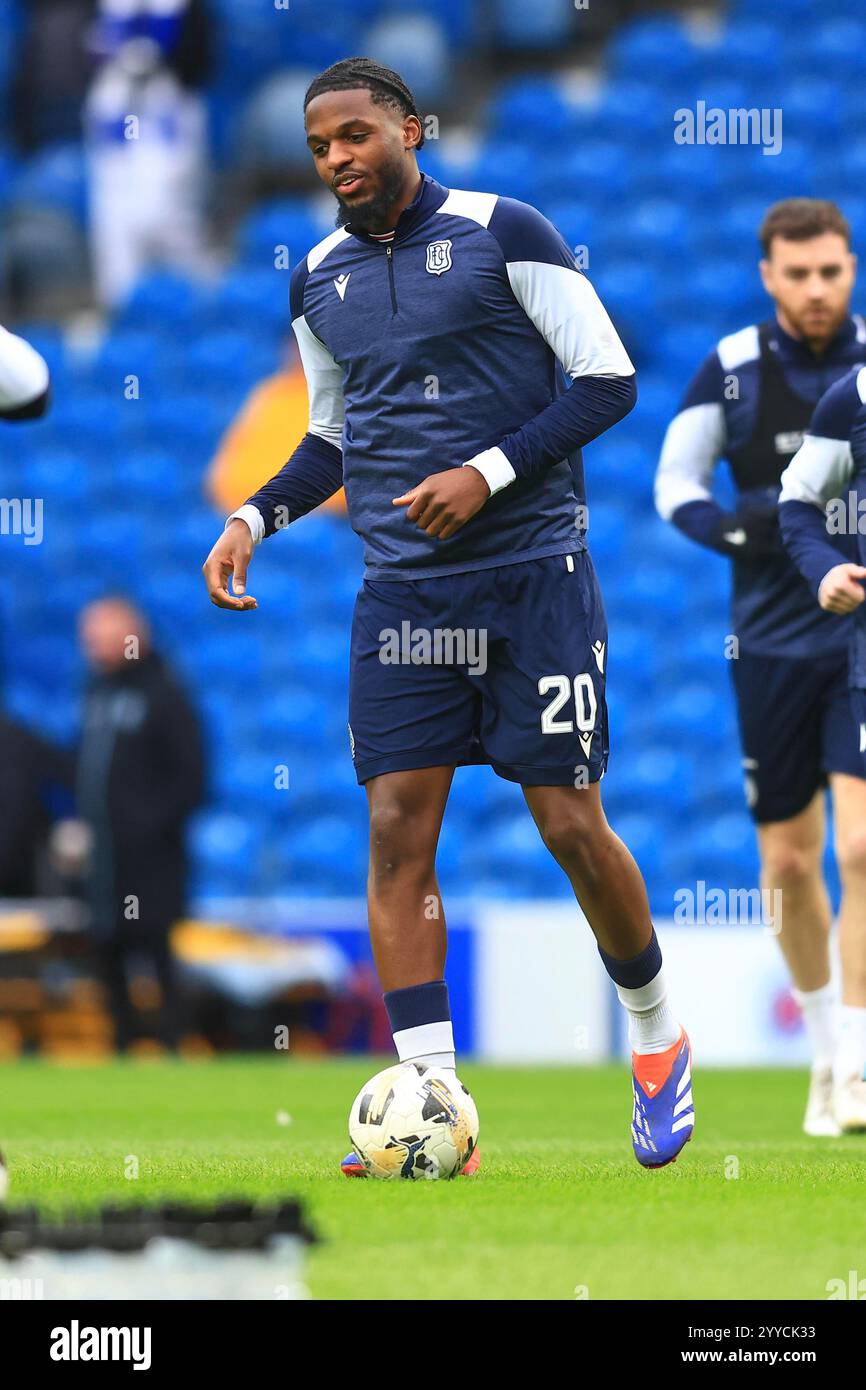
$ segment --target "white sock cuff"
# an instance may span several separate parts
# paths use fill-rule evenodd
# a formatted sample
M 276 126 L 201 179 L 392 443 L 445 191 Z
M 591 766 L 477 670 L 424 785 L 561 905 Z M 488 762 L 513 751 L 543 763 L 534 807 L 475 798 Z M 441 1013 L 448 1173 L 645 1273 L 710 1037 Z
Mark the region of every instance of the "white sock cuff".
M 838 1014 L 838 1038 L 836 1054 L 834 1061 L 834 1077 L 838 1082 L 855 1075 L 862 1080 L 866 1066 L 866 1008 L 857 1006 L 841 1005 Z
M 836 987 L 832 978 L 826 985 L 810 991 L 804 991 L 792 986 L 791 994 L 802 1010 L 812 1004 L 819 1005 L 823 1003 L 831 1004 L 836 998 Z
M 640 1013 L 649 1012 L 665 1002 L 668 994 L 663 965 L 654 977 L 646 984 L 637 988 L 628 988 L 615 983 L 616 992 L 621 1003 L 630 1013 Z
M 453 1028 L 449 1019 L 408 1028 L 394 1033 L 393 1038 L 400 1062 L 415 1060 L 433 1054 L 454 1053 Z

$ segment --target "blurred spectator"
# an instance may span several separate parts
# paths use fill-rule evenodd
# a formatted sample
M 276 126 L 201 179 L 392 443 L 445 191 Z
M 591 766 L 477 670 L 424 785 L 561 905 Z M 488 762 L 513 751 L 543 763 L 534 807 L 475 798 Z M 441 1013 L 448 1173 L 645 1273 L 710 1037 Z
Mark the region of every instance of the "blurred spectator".
M 52 805 L 54 788 L 72 785 L 73 761 L 70 755 L 0 713 L 0 803 L 4 811 L 0 819 L 0 898 L 30 898 L 40 896 L 44 890 L 43 869 L 48 838 L 56 813 L 56 803 Z
M 204 0 L 100 0 L 96 45 L 104 59 L 87 98 L 84 121 L 90 168 L 92 257 L 97 298 L 106 306 L 114 306 L 126 297 L 144 268 L 158 262 L 193 275 L 206 275 L 209 263 L 203 212 L 207 157 L 206 106 L 197 90 L 207 77 L 210 54 L 210 24 Z
M 220 512 L 228 514 L 243 504 L 250 495 L 287 460 L 306 432 L 309 418 L 309 407 L 306 380 L 295 350 L 289 363 L 254 386 L 222 438 L 208 471 L 206 485 L 208 498 Z M 346 514 L 345 494 L 342 488 L 323 504 L 323 508 Z
M 136 1033 L 135 1009 L 129 994 L 129 968 L 133 957 L 146 956 L 152 964 L 161 990 L 160 1041 L 173 1048 L 181 1030 L 178 995 L 170 946 L 170 929 L 184 913 L 187 865 L 185 823 L 203 796 L 204 761 L 199 720 L 175 679 L 151 646 L 148 626 L 142 614 L 123 598 L 107 598 L 91 604 L 81 614 L 79 636 L 93 674 L 87 693 L 77 779 L 79 813 L 91 830 L 89 889 L 94 945 L 102 964 L 119 1050 L 126 1050 Z
M 96 0 L 31 0 L 25 8 L 25 19 L 16 55 L 10 91 L 10 113 L 13 138 L 21 151 L 28 154 L 50 142 L 76 140 L 81 138 L 81 109 L 94 63 L 87 51 L 86 37 L 96 9 Z

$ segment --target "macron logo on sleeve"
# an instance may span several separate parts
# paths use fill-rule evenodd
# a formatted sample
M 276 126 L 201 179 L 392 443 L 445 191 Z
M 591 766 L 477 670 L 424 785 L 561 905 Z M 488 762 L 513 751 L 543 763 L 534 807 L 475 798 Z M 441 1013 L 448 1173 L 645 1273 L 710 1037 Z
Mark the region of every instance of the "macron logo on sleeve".
M 333 282 L 341 301 L 344 301 L 347 285 L 351 272 L 347 272 L 339 275 Z

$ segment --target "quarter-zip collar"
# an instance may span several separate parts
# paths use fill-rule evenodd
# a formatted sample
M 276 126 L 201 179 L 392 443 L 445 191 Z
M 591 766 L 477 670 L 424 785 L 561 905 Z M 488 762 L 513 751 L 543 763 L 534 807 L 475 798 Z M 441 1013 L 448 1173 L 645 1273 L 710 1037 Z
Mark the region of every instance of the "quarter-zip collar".
M 364 229 L 354 229 L 350 223 L 345 224 L 346 230 L 359 240 L 369 245 L 377 246 L 398 244 L 414 229 L 423 223 L 438 210 L 447 198 L 450 191 L 435 180 L 422 172 L 421 177 L 421 187 L 413 200 L 401 213 L 397 220 L 393 243 L 382 243 Z
M 790 360 L 800 360 L 812 366 L 837 362 L 842 359 L 853 343 L 858 338 L 859 324 L 857 317 L 852 315 L 845 319 L 836 334 L 828 343 L 824 351 L 819 354 L 814 353 L 803 339 L 795 338 L 784 330 L 776 317 L 773 326 L 773 335 L 777 340 L 785 356 Z

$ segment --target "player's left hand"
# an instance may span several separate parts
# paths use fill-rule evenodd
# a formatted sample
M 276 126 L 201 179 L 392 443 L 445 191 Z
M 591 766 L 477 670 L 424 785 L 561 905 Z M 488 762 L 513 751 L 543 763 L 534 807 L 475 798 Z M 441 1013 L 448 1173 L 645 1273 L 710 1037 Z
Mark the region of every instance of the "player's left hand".
M 840 615 L 851 613 L 866 600 L 862 581 L 866 579 L 866 568 L 852 563 L 842 563 L 830 569 L 823 579 L 818 591 L 818 602 L 823 610 Z
M 407 506 L 407 518 L 430 536 L 443 540 L 450 538 L 480 510 L 490 496 L 490 490 L 484 477 L 474 466 L 455 468 L 431 475 L 401 496 L 393 499 L 392 506 Z

